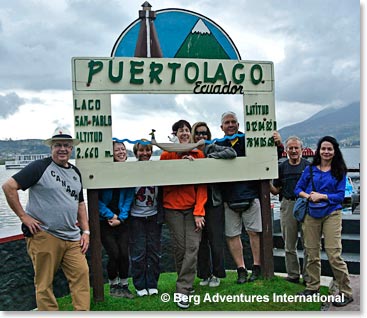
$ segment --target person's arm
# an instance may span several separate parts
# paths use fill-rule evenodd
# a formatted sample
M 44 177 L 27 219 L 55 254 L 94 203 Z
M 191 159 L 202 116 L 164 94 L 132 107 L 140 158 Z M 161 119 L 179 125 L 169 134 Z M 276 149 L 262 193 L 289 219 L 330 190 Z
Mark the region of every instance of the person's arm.
M 277 195 L 281 192 L 281 188 L 279 187 L 274 186 L 273 182 L 269 181 L 270 187 L 270 191 L 273 195 Z
M 329 201 L 332 204 L 342 204 L 343 201 L 345 196 L 346 178 L 344 177 L 343 179 L 337 182 L 336 187 L 336 191 L 333 193 L 331 193 L 325 194 L 325 199 Z
M 200 230 L 204 227 L 205 223 L 205 218 L 204 220 L 205 214 L 205 210 L 204 206 L 207 200 L 207 186 L 202 184 L 196 186 L 196 201 L 193 213 L 195 221 L 196 228 L 195 231 L 199 231 Z
M 305 198 L 309 200 L 310 198 L 310 194 L 306 192 L 309 183 L 310 177 L 310 169 L 312 169 L 312 165 L 308 165 L 304 170 L 299 180 L 298 181 L 296 186 L 294 190 L 294 195 L 295 193 L 296 197 L 300 197 Z
M 98 203 L 99 215 L 103 218 L 108 220 L 113 218 L 115 215 L 107 206 L 107 205 L 104 201 L 104 191 L 113 191 L 111 190 L 100 190 Z
M 118 218 L 121 220 L 124 220 L 128 218 L 129 212 L 131 208 L 134 199 L 135 193 L 135 188 L 127 188 L 122 190 L 123 192 L 122 196 L 123 196 L 120 208 L 120 213 Z
M 196 200 L 194 209 L 193 214 L 195 216 L 200 216 L 204 217 L 205 215 L 205 211 L 204 206 L 207 200 L 207 185 L 203 184 L 200 184 L 196 186 Z
M 2 188 L 9 206 L 19 218 L 21 222 L 27 226 L 33 235 L 34 234 L 42 230 L 40 226 L 41 222 L 33 218 L 25 212 L 20 202 L 19 198 L 18 191 L 21 187 L 15 179 L 11 177 L 2 185 Z
M 335 183 L 334 179 L 330 176 L 330 178 L 324 181 L 327 183 L 332 185 L 328 187 L 336 190 L 332 192 L 327 191 L 327 193 L 322 193 L 326 191 L 323 191 L 319 192 L 313 191 L 310 193 L 311 197 L 310 199 L 314 202 L 327 201 L 334 205 L 341 204 L 343 201 L 345 196 L 345 192 L 346 180 L 345 178 Z
M 282 155 L 284 151 L 284 145 L 282 144 L 282 140 L 280 135 L 278 131 L 275 131 L 273 134 L 273 136 L 274 142 L 277 147 L 277 149 L 278 159 L 282 158 Z
M 233 148 L 214 144 L 209 144 L 211 145 L 206 146 L 204 150 L 204 153 L 207 158 L 222 159 L 232 159 L 237 157 L 237 153 L 236 152 Z
M 87 251 L 89 246 L 90 233 L 88 219 L 86 206 L 84 200 L 83 202 L 79 202 L 78 208 L 77 219 L 82 232 L 81 239 L 80 238 L 81 251 L 84 255 Z

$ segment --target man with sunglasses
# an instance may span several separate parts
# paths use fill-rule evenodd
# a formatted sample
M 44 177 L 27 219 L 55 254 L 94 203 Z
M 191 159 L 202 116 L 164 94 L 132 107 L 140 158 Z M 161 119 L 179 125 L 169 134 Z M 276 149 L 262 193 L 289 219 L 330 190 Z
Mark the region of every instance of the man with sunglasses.
M 57 128 L 50 139 L 45 140 L 45 144 L 51 147 L 51 157 L 34 161 L 6 181 L 2 187 L 9 205 L 22 222 L 22 229 L 26 239 L 28 253 L 32 261 L 35 275 L 34 279 L 37 307 L 39 311 L 51 311 L 58 310 L 58 305 L 52 288 L 55 272 L 61 267 L 69 283 L 73 306 L 75 310 L 90 310 L 90 295 L 89 270 L 85 255 L 89 246 L 89 229 L 86 206 L 84 201 L 80 171 L 69 162 L 73 147 L 79 144 L 79 140 L 73 138 L 66 128 Z M 25 210 L 21 205 L 17 191 L 29 189 L 29 197 Z

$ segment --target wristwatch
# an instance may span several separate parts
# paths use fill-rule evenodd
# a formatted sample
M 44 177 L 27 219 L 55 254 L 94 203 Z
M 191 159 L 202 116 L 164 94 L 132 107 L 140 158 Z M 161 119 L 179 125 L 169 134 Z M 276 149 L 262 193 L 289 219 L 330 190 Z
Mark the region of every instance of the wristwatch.
M 83 233 L 84 234 L 90 235 L 90 231 L 88 230 L 84 230 Z

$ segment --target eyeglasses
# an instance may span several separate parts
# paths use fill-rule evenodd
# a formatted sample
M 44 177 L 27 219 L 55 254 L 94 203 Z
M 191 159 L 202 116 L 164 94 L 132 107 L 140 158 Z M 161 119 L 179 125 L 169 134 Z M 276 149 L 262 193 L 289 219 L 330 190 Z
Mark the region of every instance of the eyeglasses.
M 63 148 L 61 147 L 68 148 L 72 148 L 72 144 L 70 143 L 57 143 L 53 144 L 53 147 L 56 148 Z
M 208 134 L 208 132 L 206 131 L 196 131 L 195 134 L 197 136 L 207 136 Z

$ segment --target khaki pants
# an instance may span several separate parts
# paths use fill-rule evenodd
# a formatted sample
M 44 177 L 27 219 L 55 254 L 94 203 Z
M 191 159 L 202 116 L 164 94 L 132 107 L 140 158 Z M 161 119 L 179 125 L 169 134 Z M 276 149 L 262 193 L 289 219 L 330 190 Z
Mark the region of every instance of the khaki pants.
M 184 210 L 177 210 L 165 209 L 165 218 L 169 228 L 173 243 L 174 254 L 176 269 L 178 276 L 176 284 L 176 292 L 188 295 L 193 285 L 196 273 L 198 252 L 201 238 L 201 231 L 195 232 L 195 221 L 192 213 L 194 209 Z
M 297 220 L 293 217 L 293 210 L 295 203 L 295 201 L 283 198 L 281 202 L 280 211 L 280 216 L 282 236 L 284 241 L 285 247 L 285 263 L 288 276 L 293 279 L 296 279 L 300 277 L 301 272 L 304 280 L 304 281 L 308 281 L 308 276 L 306 271 L 307 257 L 307 250 L 303 247 L 303 251 L 304 255 L 302 272 L 300 269 L 300 265 L 299 260 L 297 253 L 298 233 L 298 229 L 299 225 Z M 303 237 L 303 232 L 301 228 L 301 241 L 304 246 Z
M 320 256 L 321 246 L 321 236 L 324 235 L 324 245 L 327 256 L 335 278 L 338 283 L 340 293 L 344 293 L 347 297 L 352 297 L 352 291 L 350 283 L 348 268 L 341 256 L 342 247 L 341 240 L 341 234 L 342 222 L 341 209 L 333 212 L 329 215 L 323 218 L 317 219 L 312 217 L 307 214 L 303 224 L 304 240 L 308 255 L 308 260 L 306 269 L 310 280 L 307 284 L 307 289 L 312 290 L 318 290 L 320 286 L 321 268 L 321 260 Z
M 81 253 L 80 241 L 66 241 L 55 237 L 44 231 L 42 231 L 27 239 L 27 250 L 33 264 L 35 274 L 34 281 L 36 292 L 36 298 L 37 306 L 39 311 L 47 311 L 58 310 L 58 305 L 53 292 L 53 284 L 54 276 L 60 265 L 69 283 L 69 287 L 72 299 L 73 306 L 75 310 L 90 310 L 90 295 L 89 270 L 85 255 Z

